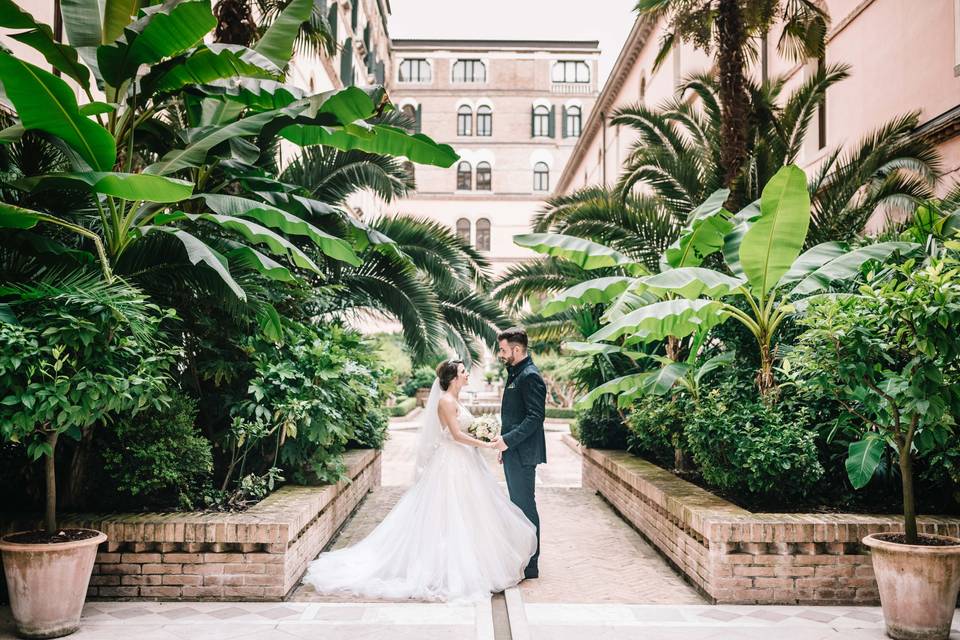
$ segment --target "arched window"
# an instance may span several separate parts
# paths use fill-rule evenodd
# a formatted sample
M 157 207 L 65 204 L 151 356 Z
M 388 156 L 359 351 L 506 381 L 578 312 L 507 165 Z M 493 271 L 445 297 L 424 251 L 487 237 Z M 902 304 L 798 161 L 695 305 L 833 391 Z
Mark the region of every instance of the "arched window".
M 489 219 L 481 218 L 476 221 L 476 242 L 475 246 L 477 250 L 484 251 L 490 251 L 491 231 L 491 225 Z
M 456 223 L 456 234 L 461 240 L 468 244 L 471 242 L 471 229 L 469 220 L 465 218 L 459 218 Z
M 472 122 L 473 116 L 471 107 L 467 105 L 463 105 L 458 108 L 457 115 L 457 135 L 464 136 L 468 136 L 472 135 Z
M 533 181 L 533 187 L 534 191 L 549 191 L 549 167 L 545 162 L 539 161 L 534 164 Z
M 582 118 L 582 112 L 580 106 L 571 106 L 565 108 L 564 123 L 564 133 L 565 137 L 579 137 L 581 134 Z
M 486 71 L 485 64 L 480 60 L 472 59 L 456 60 L 453 66 L 453 82 L 460 83 L 477 83 L 486 82 Z
M 551 81 L 557 83 L 586 83 L 590 82 L 590 69 L 587 63 L 583 61 L 558 61 L 552 66 Z
M 478 162 L 476 170 L 476 188 L 478 191 L 482 190 L 487 191 L 491 190 L 492 175 L 491 166 L 488 162 Z
M 549 136 L 549 127 L 550 111 L 545 105 L 539 105 L 533 108 L 533 121 L 532 132 L 533 136 Z
M 483 105 L 477 108 L 476 136 L 492 136 L 492 110 L 488 105 Z
M 472 190 L 472 169 L 470 163 L 462 160 L 457 166 L 457 190 Z
M 430 65 L 426 59 L 403 59 L 399 65 L 399 82 L 429 83 L 432 79 L 432 75 Z

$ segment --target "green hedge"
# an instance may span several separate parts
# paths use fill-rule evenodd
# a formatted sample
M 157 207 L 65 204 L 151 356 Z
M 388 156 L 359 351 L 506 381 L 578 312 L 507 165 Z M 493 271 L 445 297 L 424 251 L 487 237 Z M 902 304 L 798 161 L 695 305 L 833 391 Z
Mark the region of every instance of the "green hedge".
M 571 419 L 575 418 L 576 414 L 575 410 L 572 408 L 556 407 L 548 407 L 545 414 L 546 418 L 555 419 Z
M 405 416 L 416 408 L 416 398 L 408 397 L 398 400 L 396 405 L 388 408 L 390 416 L 395 417 L 400 417 Z

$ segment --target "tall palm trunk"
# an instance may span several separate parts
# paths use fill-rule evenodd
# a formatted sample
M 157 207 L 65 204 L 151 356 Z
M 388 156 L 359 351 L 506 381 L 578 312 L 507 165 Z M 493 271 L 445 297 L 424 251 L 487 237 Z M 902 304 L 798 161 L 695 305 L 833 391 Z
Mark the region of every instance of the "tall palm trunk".
M 256 37 L 256 23 L 253 17 L 249 0 L 220 0 L 213 9 L 214 14 L 218 21 L 214 36 L 215 41 L 219 43 L 250 46 Z
M 730 210 L 737 211 L 744 205 L 742 189 L 737 185 L 737 180 L 744 168 L 749 156 L 748 128 L 750 113 L 749 97 L 746 90 L 744 48 L 746 36 L 739 0 L 719 0 L 716 22 L 716 31 L 719 73 L 719 93 L 722 109 L 721 148 L 720 159 L 724 174 L 724 186 L 732 190 L 725 206 Z

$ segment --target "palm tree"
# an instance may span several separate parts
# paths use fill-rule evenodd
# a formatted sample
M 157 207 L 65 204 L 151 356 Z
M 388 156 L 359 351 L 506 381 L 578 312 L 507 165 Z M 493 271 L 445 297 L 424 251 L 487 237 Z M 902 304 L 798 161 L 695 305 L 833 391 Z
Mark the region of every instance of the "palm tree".
M 274 23 L 282 11 L 291 4 L 291 0 L 219 0 L 212 9 L 218 21 L 214 34 L 215 42 L 250 46 L 255 43 L 267 28 Z M 294 43 L 294 48 L 297 53 L 316 56 L 331 56 L 335 54 L 337 44 L 327 15 L 325 2 L 314 2 L 309 19 L 301 25 L 298 35 Z
M 755 56 L 754 41 L 765 38 L 776 22 L 783 25 L 777 49 L 789 58 L 798 61 L 823 56 L 829 15 L 813 0 L 638 0 L 634 10 L 639 14 L 666 20 L 667 28 L 654 66 L 659 66 L 677 41 L 692 41 L 694 45 L 708 52 L 715 48 L 719 75 L 719 102 L 722 113 L 719 163 L 722 169 L 722 186 L 731 188 L 731 195 L 727 207 L 739 207 L 745 203 L 736 192 L 738 180 L 751 154 L 750 121 L 751 115 L 747 76 L 747 61 Z
M 725 183 L 722 155 L 724 117 L 720 105 L 718 81 L 708 73 L 690 76 L 681 88 L 679 96 L 656 109 L 634 104 L 616 111 L 611 122 L 631 127 L 639 133 L 616 187 L 624 197 L 644 186 L 662 205 L 677 215 L 685 216 Z M 808 184 L 814 213 L 807 247 L 826 240 L 852 240 L 860 234 L 867 219 L 879 208 L 896 209 L 906 203 L 931 197 L 941 162 L 934 146 L 911 135 L 917 123 L 917 114 L 907 114 L 879 127 L 846 153 L 840 148 L 832 150 Z M 789 95 L 782 98 L 784 83 L 782 78 L 763 85 L 749 84 L 751 153 L 734 185 L 747 203 L 759 198 L 762 186 L 784 165 L 797 161 L 807 129 L 826 90 L 849 75 L 846 66 L 830 66 L 813 76 Z M 697 98 L 694 102 L 682 98 L 689 92 Z

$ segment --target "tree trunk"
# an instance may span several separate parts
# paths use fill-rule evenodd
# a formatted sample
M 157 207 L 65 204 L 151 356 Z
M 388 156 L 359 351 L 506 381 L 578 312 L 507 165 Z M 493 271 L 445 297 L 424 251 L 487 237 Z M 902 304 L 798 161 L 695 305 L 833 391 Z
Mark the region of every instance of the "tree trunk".
M 673 336 L 668 336 L 665 346 L 665 353 L 668 358 L 673 361 L 679 361 L 680 357 L 680 347 L 679 340 Z
M 47 436 L 47 443 L 50 447 L 49 455 L 46 456 L 45 465 L 46 498 L 45 511 L 45 526 L 48 533 L 55 534 L 57 529 L 56 514 L 56 503 L 57 497 L 56 476 L 55 453 L 58 436 L 58 432 L 53 432 Z
M 214 35 L 215 43 L 235 44 L 249 47 L 253 44 L 256 34 L 257 26 L 252 14 L 249 0 L 220 0 L 214 7 L 213 12 L 218 21 Z
M 760 368 L 757 374 L 756 380 L 758 389 L 763 397 L 767 397 L 775 388 L 776 384 L 773 372 L 773 362 L 769 345 L 764 343 L 760 345 Z
M 744 205 L 741 185 L 737 184 L 749 157 L 748 124 L 750 113 L 750 103 L 745 80 L 745 63 L 743 50 L 746 38 L 739 0 L 719 0 L 716 21 L 717 54 L 719 70 L 719 91 L 722 113 L 720 161 L 724 174 L 724 186 L 732 190 L 725 206 L 732 211 L 736 211 Z
M 904 521 L 906 544 L 917 544 L 917 531 L 916 516 L 913 485 L 911 443 L 908 442 L 900 451 L 900 464 L 903 495 Z

